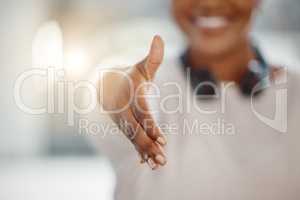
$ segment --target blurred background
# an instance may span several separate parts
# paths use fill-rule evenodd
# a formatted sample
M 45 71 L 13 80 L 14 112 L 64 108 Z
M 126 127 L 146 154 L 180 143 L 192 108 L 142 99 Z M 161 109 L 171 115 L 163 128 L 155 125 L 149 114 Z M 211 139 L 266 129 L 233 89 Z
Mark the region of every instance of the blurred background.
M 14 83 L 20 73 L 33 67 L 50 67 L 67 70 L 66 80 L 76 80 L 83 77 L 88 77 L 90 72 L 97 66 L 104 66 L 127 65 L 132 64 L 144 57 L 154 34 L 161 34 L 166 42 L 166 56 L 180 52 L 184 43 L 180 33 L 173 24 L 169 11 L 169 0 L 163 0 L 54 0 L 0 0 L 0 64 L 1 92 L 0 107 L 1 111 L 0 154 L 0 199 L 6 200 L 71 199 L 80 199 L 91 200 L 95 199 L 111 200 L 115 183 L 114 173 L 108 160 L 90 142 L 85 136 L 78 134 L 78 127 L 67 125 L 65 114 L 55 114 L 31 115 L 23 113 L 15 104 L 13 93 Z M 295 70 L 299 70 L 300 50 L 300 0 L 264 0 L 258 14 L 253 34 L 270 62 L 286 66 Z M 40 107 L 45 104 L 44 89 L 46 83 L 41 80 L 27 81 L 22 90 L 24 97 L 23 101 L 30 105 Z M 280 52 L 281 57 L 274 57 L 274 51 Z M 83 100 L 77 95 L 76 100 L 80 104 Z

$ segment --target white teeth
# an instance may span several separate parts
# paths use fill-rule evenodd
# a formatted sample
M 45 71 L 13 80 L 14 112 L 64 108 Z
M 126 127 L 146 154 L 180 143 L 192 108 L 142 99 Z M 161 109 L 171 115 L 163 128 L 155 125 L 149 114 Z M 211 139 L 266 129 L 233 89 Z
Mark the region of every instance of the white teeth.
M 198 17 L 196 21 L 196 25 L 202 28 L 220 28 L 226 26 L 228 24 L 228 20 L 224 17 L 215 16 L 213 17 L 208 17 L 200 16 L 202 17 Z

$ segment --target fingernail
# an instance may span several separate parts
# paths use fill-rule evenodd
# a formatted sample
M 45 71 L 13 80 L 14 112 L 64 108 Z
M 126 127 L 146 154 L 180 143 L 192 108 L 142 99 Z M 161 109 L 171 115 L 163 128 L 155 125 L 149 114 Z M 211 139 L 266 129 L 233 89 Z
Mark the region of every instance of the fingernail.
M 144 164 L 145 162 L 145 160 L 141 159 L 140 162 L 140 164 Z
M 153 37 L 153 41 L 157 42 L 155 41 L 159 40 L 160 36 L 156 35 Z
M 151 159 L 153 158 L 149 158 L 147 161 L 147 163 L 152 170 L 156 169 L 157 167 L 157 166 L 153 160 Z
M 159 149 L 162 153 L 164 156 L 166 154 L 164 149 L 161 144 L 157 143 L 157 145 Z
M 140 164 L 146 163 L 145 162 L 146 159 L 144 158 L 146 157 L 141 154 L 139 154 L 140 160 Z
M 156 155 L 155 160 L 161 164 L 162 165 L 164 165 L 166 163 L 166 159 L 161 155 Z
M 166 145 L 166 140 L 162 137 L 158 137 L 157 140 L 158 143 L 162 145 Z

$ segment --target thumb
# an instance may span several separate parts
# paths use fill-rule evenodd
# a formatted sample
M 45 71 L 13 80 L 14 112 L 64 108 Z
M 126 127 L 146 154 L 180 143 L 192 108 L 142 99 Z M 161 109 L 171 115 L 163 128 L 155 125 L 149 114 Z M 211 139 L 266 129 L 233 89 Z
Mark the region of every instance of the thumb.
M 141 65 L 144 69 L 142 70 L 145 71 L 145 75 L 147 80 L 151 80 L 153 79 L 156 72 L 163 60 L 164 54 L 164 43 L 161 37 L 157 35 L 153 37 L 152 43 L 149 52 L 148 56 L 142 61 Z

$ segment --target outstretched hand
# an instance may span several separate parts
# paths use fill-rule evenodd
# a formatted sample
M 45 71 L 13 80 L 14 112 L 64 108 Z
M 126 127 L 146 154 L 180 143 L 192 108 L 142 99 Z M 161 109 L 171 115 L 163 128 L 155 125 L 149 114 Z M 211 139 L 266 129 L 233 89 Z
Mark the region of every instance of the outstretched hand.
M 105 89 L 102 105 L 108 111 L 114 111 L 110 116 L 135 147 L 135 148 L 141 157 L 141 163 L 147 162 L 152 169 L 155 169 L 166 164 L 166 157 L 163 148 L 166 144 L 166 141 L 161 131 L 157 126 L 150 112 L 149 107 L 145 98 L 145 95 L 147 88 L 144 83 L 152 81 L 163 60 L 164 54 L 164 43 L 160 36 L 154 36 L 149 53 L 143 60 L 128 70 L 117 73 L 114 72 L 106 74 L 103 84 Z

